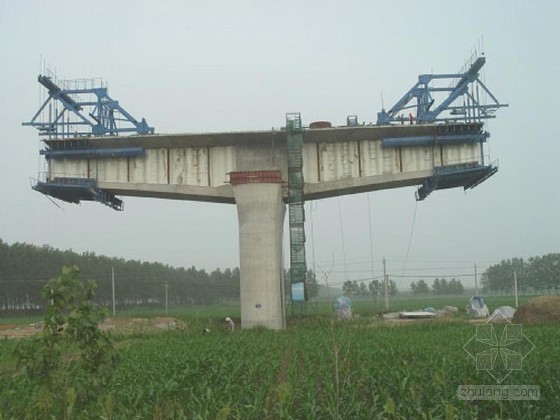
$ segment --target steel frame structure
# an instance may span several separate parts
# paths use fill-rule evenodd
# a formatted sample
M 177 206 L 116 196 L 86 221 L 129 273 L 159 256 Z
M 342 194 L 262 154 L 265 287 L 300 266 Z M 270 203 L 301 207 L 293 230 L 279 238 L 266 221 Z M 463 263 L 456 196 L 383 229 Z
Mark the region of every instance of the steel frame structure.
M 121 133 L 154 134 L 154 128 L 149 126 L 144 118 L 138 121 L 108 95 L 108 89 L 100 79 L 81 80 L 57 82 L 52 75 L 38 75 L 38 82 L 48 90 L 48 96 L 30 121 L 21 123 L 25 126 L 31 126 L 39 129 L 39 135 L 47 137 L 44 141 L 46 148 L 39 153 L 48 160 L 52 158 L 79 159 L 97 159 L 107 157 L 132 157 L 144 155 L 144 149 L 139 147 L 125 148 L 92 148 L 87 137 L 116 136 Z M 94 201 L 100 202 L 116 210 L 123 210 L 123 202 L 111 193 L 98 187 L 96 176 L 92 178 L 75 178 L 71 176 L 59 176 L 52 178 L 47 175 L 43 181 L 38 179 L 32 188 L 42 193 L 67 202 Z
M 498 108 L 505 107 L 509 105 L 500 103 L 480 79 L 479 72 L 484 65 L 486 60 L 484 56 L 479 56 L 472 63 L 466 71 L 454 74 L 427 74 L 419 75 L 417 83 L 388 111 L 383 110 L 378 113 L 377 125 L 385 125 L 395 123 L 403 123 L 407 121 L 421 123 L 450 122 L 480 122 L 486 119 L 495 118 L 494 114 Z M 436 95 L 447 94 L 446 98 L 437 106 L 436 102 Z M 450 80 L 449 86 L 435 86 L 436 81 L 445 81 Z M 488 103 L 482 103 L 481 96 L 487 96 L 489 99 Z M 411 113 L 415 108 L 415 116 Z
M 149 134 L 154 133 L 154 128 L 149 126 L 143 117 L 139 122 L 130 114 L 115 100 L 108 95 L 108 89 L 101 81 L 95 86 L 92 80 L 91 87 L 68 89 L 59 86 L 51 76 L 39 75 L 38 82 L 48 90 L 48 96 L 30 121 L 21 123 L 25 126 L 33 126 L 39 130 L 39 135 L 51 138 L 72 138 L 84 136 L 103 136 L 108 135 L 115 136 L 121 133 Z
M 304 192 L 303 161 L 302 153 L 303 141 L 303 127 L 300 113 L 288 113 L 286 116 L 288 175 L 289 230 L 290 234 L 290 278 L 292 305 L 303 302 L 308 301 L 306 280 L 307 270 L 305 247 L 305 214 L 303 192 Z M 300 312 L 305 312 L 305 305 L 299 306 Z M 299 293 L 303 288 L 303 296 Z

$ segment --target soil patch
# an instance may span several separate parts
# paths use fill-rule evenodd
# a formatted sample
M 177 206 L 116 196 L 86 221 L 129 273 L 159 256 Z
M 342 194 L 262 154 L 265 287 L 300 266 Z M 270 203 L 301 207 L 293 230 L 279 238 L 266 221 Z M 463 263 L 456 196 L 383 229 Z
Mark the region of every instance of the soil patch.
M 21 338 L 30 336 L 38 333 L 42 331 L 42 325 L 38 324 L 33 324 L 29 325 L 4 325 L 0 326 L 0 338 Z
M 15 328 L 18 326 L 16 325 L 2 324 L 4 325 L 0 325 L 0 330 L 11 329 Z
M 514 315 L 513 322 L 521 324 L 550 323 L 560 323 L 560 296 L 542 296 L 540 297 L 534 298 L 517 309 Z
M 104 331 L 110 331 L 121 334 L 141 333 L 177 329 L 183 329 L 187 326 L 184 322 L 171 317 L 141 318 L 118 318 L 108 318 L 99 324 L 99 328 Z
M 187 327 L 184 322 L 171 317 L 158 317 L 154 318 L 108 318 L 98 325 L 102 331 L 111 331 L 118 334 L 134 334 L 177 329 L 183 329 Z M 15 326 L 13 325 L 2 325 L 0 329 L 0 338 L 21 338 L 30 336 L 41 332 L 43 328 L 42 322 L 36 324 Z

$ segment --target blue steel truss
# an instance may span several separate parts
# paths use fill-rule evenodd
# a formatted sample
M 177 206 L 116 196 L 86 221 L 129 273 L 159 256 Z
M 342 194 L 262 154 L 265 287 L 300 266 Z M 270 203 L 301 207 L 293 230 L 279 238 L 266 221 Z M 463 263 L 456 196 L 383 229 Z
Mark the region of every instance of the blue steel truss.
M 491 164 L 486 166 L 478 164 L 477 162 L 469 162 L 467 163 L 435 167 L 433 176 L 426 179 L 416 192 L 416 201 L 423 201 L 430 193 L 436 190 L 459 187 L 463 187 L 464 190 L 471 189 L 478 185 L 496 173 L 498 170 L 497 166 Z
M 122 108 L 119 103 L 108 95 L 108 88 L 100 81 L 96 84 L 94 79 L 89 83 L 83 83 L 83 87 L 74 81 L 72 88 L 65 88 L 65 83 L 71 86 L 72 82 L 64 83 L 62 87 L 54 81 L 52 76 L 38 75 L 38 82 L 48 90 L 48 96 L 34 116 L 29 122 L 22 122 L 23 126 L 32 126 L 38 129 L 40 136 L 46 136 L 51 139 L 64 138 L 73 138 L 83 136 L 103 136 L 108 135 L 115 136 L 121 133 L 150 134 L 154 132 L 154 127 L 149 127 L 144 117 L 139 121 Z
M 486 119 L 495 118 L 495 113 L 499 108 L 509 106 L 499 102 L 480 79 L 479 72 L 484 65 L 486 60 L 484 56 L 478 56 L 465 71 L 454 74 L 428 74 L 420 75 L 416 84 L 388 111 L 384 109 L 378 113 L 377 125 L 384 125 L 395 123 L 415 122 L 420 123 L 449 122 L 480 122 Z M 435 85 L 442 82 L 448 81 L 448 86 Z M 443 99 L 439 104 L 435 102 L 443 95 Z
M 32 188 L 37 191 L 42 193 L 67 202 L 77 204 L 83 201 L 96 201 L 106 205 L 115 210 L 123 211 L 123 202 L 108 191 L 98 188 L 96 179 L 82 178 L 56 177 L 45 181 L 38 181 Z

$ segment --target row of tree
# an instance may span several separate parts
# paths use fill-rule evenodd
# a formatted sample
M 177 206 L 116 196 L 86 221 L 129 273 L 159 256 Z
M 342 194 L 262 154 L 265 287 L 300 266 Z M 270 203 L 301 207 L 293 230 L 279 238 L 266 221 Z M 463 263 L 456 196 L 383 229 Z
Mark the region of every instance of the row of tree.
M 164 305 L 167 293 L 169 305 L 202 305 L 238 301 L 239 296 L 240 273 L 239 268 L 217 269 L 209 273 L 193 266 L 189 268 L 176 268 L 159 263 L 152 263 L 99 256 L 91 252 L 81 254 L 71 251 L 61 251 L 46 245 L 40 247 L 27 244 L 17 243 L 10 245 L 0 240 L 0 312 L 40 311 L 44 303 L 41 292 L 48 281 L 60 275 L 63 266 L 79 266 L 82 279 L 95 281 L 97 285 L 96 298 L 99 304 L 108 305 L 112 304 L 112 280 L 114 271 L 116 304 L 120 307 L 142 305 Z M 312 298 L 318 294 L 318 285 L 314 272 L 310 269 L 307 273 L 307 298 Z M 286 298 L 290 298 L 289 272 L 284 271 Z
M 509 294 L 512 293 L 514 285 L 514 277 L 516 274 L 519 293 L 541 293 L 556 294 L 560 289 L 560 253 L 552 253 L 541 256 L 532 257 L 527 260 L 520 258 L 516 258 L 509 260 L 504 260 L 497 264 L 491 266 L 485 271 L 481 277 L 481 283 L 485 291 L 490 292 Z
M 167 288 L 169 304 L 211 304 L 239 299 L 239 268 L 221 270 L 217 269 L 209 273 L 193 266 L 189 268 L 176 268 L 159 263 L 151 263 L 98 256 L 90 252 L 81 254 L 71 251 L 61 251 L 48 246 L 37 247 L 33 245 L 17 243 L 10 245 L 0 240 L 0 312 L 40 309 L 43 305 L 41 290 L 49 280 L 60 275 L 63 266 L 76 266 L 80 268 L 82 280 L 93 280 L 97 283 L 96 298 L 99 303 L 108 305 L 112 300 L 112 270 L 114 270 L 116 303 L 120 306 L 127 305 L 164 305 Z
M 368 283 L 362 282 L 348 280 L 343 283 L 342 289 L 344 294 L 352 296 L 369 296 L 367 295 L 379 296 L 384 295 L 384 283 L 378 280 L 373 280 Z M 388 291 L 390 296 L 395 296 L 398 292 L 398 288 L 396 282 L 393 280 L 389 280 L 388 285 Z
M 444 278 L 441 279 L 437 278 L 433 282 L 431 288 L 431 292 L 435 295 L 462 295 L 465 291 L 461 281 L 454 278 L 448 281 Z M 416 282 L 412 282 L 410 287 L 413 295 L 426 295 L 430 294 L 430 288 L 424 280 L 421 279 Z
M 411 288 L 413 295 L 427 295 L 431 292 L 435 295 L 460 295 L 464 293 L 464 287 L 460 281 L 454 278 L 450 280 L 436 278 L 430 288 L 426 282 L 422 279 L 411 283 Z M 373 280 L 368 283 L 348 280 L 343 283 L 342 287 L 344 294 L 352 296 L 369 296 L 367 295 L 379 296 L 384 295 L 384 285 L 382 281 L 377 280 Z M 388 291 L 390 296 L 395 296 L 398 292 L 398 286 L 394 280 L 388 280 Z

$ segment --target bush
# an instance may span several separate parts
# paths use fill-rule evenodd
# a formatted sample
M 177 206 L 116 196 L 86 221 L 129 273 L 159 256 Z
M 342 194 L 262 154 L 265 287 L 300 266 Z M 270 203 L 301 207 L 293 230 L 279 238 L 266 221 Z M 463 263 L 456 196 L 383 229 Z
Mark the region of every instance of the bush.
M 61 276 L 48 282 L 42 293 L 47 302 L 42 333 L 38 336 L 21 342 L 17 349 L 18 368 L 26 375 L 35 391 L 33 403 L 39 413 L 47 413 L 56 417 L 69 417 L 75 409 L 82 408 L 94 401 L 96 396 L 109 380 L 117 358 L 113 343 L 108 334 L 98 330 L 98 324 L 106 315 L 105 310 L 93 302 L 95 282 L 80 282 L 78 267 L 63 267 Z

